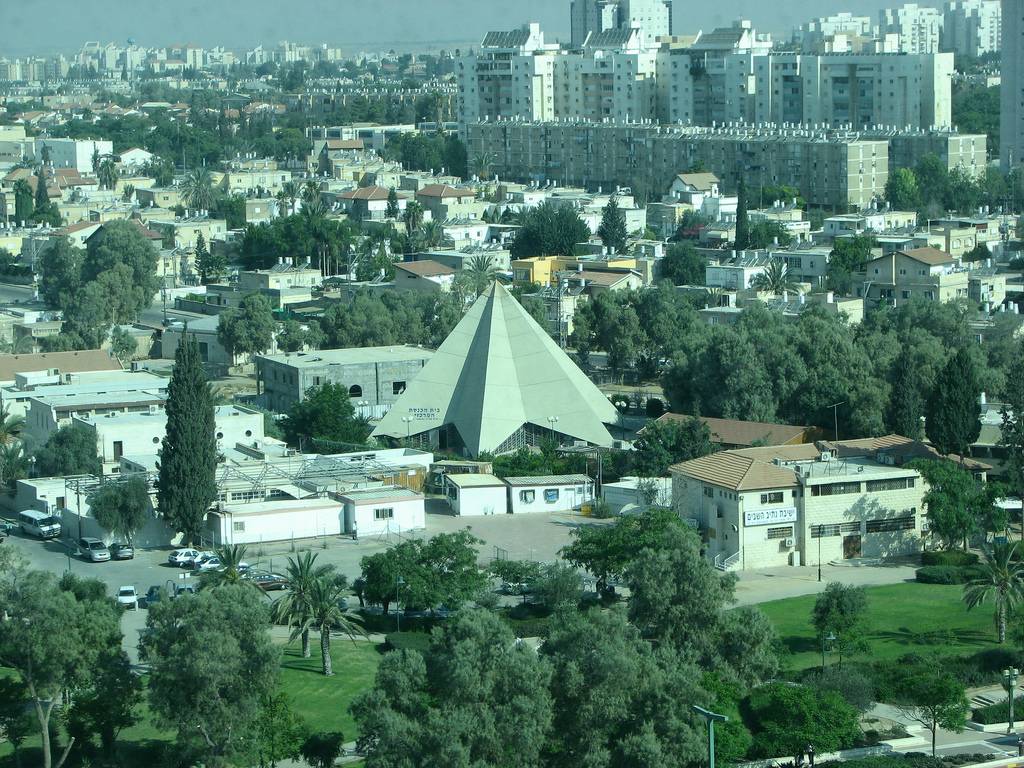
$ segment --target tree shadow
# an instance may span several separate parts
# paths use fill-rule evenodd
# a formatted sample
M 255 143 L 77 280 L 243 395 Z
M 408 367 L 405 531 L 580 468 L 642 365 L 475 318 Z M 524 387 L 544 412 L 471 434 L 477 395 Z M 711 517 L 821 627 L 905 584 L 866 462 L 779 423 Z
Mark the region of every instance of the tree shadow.
M 926 631 L 916 631 L 906 627 L 901 627 L 895 630 L 888 630 L 872 633 L 872 638 L 907 646 L 943 646 L 953 645 L 976 646 L 991 646 L 994 640 L 989 634 L 978 630 L 944 628 Z

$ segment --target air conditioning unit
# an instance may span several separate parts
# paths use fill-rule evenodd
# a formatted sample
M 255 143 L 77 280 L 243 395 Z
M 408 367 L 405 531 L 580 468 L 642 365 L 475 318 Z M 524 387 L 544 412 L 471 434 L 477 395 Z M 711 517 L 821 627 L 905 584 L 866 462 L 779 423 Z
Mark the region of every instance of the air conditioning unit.
M 794 537 L 788 537 L 783 540 L 783 545 L 788 548 L 791 548 L 795 546 L 795 541 Z
M 820 461 L 827 462 L 832 460 L 832 456 L 831 452 L 827 451 L 822 451 L 820 455 Z

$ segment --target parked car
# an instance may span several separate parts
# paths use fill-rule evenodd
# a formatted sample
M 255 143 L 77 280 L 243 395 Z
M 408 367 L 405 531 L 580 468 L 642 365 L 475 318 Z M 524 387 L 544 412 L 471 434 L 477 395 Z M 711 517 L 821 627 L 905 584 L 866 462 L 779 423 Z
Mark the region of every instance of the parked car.
M 135 610 L 138 609 L 139 598 L 135 586 L 122 586 L 118 589 L 117 596 L 117 601 L 118 605 Z
M 255 584 L 258 587 L 264 591 L 285 590 L 289 585 L 289 580 L 285 577 L 279 574 L 263 572 L 252 574 L 248 576 Z
M 185 548 L 183 549 L 177 549 L 171 552 L 168 557 L 168 563 L 173 566 L 180 567 L 191 567 L 196 557 L 201 553 L 195 549 Z
M 219 557 L 214 556 L 201 562 L 196 568 L 201 572 L 207 572 L 221 570 L 225 567 Z M 240 562 L 237 567 L 238 571 L 243 573 L 249 569 L 250 565 L 244 562 Z
M 128 560 L 134 558 L 134 550 L 132 546 L 124 543 L 112 543 L 109 547 L 111 558 L 115 560 Z
M 143 599 L 144 605 L 146 608 L 166 598 L 167 594 L 164 588 L 160 586 L 154 585 L 149 587 Z
M 187 582 L 183 584 L 176 585 L 173 598 L 178 598 L 184 595 L 194 595 L 198 590 L 197 585 Z
M 78 540 L 78 547 L 83 559 L 93 562 L 104 562 L 111 560 L 111 553 L 105 544 L 99 539 L 88 537 L 84 537 Z
M 210 559 L 216 557 L 215 553 L 211 551 L 200 551 L 191 562 L 190 567 L 197 569 L 205 562 Z

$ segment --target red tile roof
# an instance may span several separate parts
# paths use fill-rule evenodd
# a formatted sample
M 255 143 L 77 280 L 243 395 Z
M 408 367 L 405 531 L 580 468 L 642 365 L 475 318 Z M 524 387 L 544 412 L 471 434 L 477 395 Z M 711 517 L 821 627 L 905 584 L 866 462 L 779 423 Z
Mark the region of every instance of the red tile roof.
M 387 200 L 389 193 L 389 189 L 379 186 L 367 186 L 344 192 L 339 195 L 340 199 L 355 200 L 365 200 L 370 201 Z
M 443 184 L 434 184 L 432 185 L 426 185 L 417 192 L 417 196 L 445 198 L 455 198 L 474 197 L 475 193 L 471 190 L 465 189 L 457 189 L 449 185 Z

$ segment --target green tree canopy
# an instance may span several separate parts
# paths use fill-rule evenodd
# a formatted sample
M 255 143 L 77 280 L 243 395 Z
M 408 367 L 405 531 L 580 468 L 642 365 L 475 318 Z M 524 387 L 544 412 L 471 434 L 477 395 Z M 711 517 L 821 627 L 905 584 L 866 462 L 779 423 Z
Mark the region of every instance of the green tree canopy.
M 160 514 L 172 529 L 183 533 L 186 544 L 198 540 L 205 524 L 206 514 L 217 495 L 215 477 L 217 458 L 214 406 L 207 381 L 201 365 L 198 346 L 194 336 L 184 333 L 177 350 L 166 402 L 167 424 L 158 459 L 158 505 Z
M 762 686 L 750 694 L 749 709 L 752 717 L 753 755 L 762 758 L 792 755 L 797 763 L 804 754 L 807 746 L 811 744 L 819 754 L 852 747 L 861 736 L 857 712 L 836 693 L 818 691 L 806 686 L 778 682 Z
M 829 638 L 833 648 L 838 651 L 841 665 L 843 656 L 865 649 L 865 616 L 867 609 L 867 594 L 863 587 L 847 585 L 837 582 L 830 582 L 816 600 L 812 613 L 812 622 L 822 645 Z
M 674 243 L 667 246 L 665 256 L 659 263 L 661 277 L 670 281 L 675 285 L 703 285 L 706 277 L 707 258 L 699 253 L 693 245 L 686 243 Z
M 956 454 L 965 457 L 970 447 L 977 439 L 981 431 L 980 412 L 980 400 L 981 388 L 978 379 L 974 360 L 966 347 L 961 347 L 950 359 L 937 378 L 933 392 L 926 404 L 926 433 L 928 438 L 942 455 Z
M 351 708 L 359 731 L 358 745 L 367 752 L 367 768 L 403 765 L 412 768 L 425 768 L 456 763 L 484 768 L 532 768 L 540 764 L 552 716 L 549 667 L 534 651 L 516 643 L 509 626 L 491 612 L 475 610 L 460 613 L 437 631 L 426 654 L 408 650 L 386 655 L 379 666 L 373 689 L 356 700 Z
M 939 658 L 916 659 L 909 663 L 895 666 L 896 679 L 889 682 L 894 692 L 894 703 L 904 716 L 918 723 L 932 733 L 932 756 L 936 755 L 936 737 L 939 729 L 957 732 L 963 732 L 969 707 L 964 686 Z
M 545 202 L 534 208 L 524 211 L 521 215 L 520 227 L 510 248 L 513 258 L 523 258 L 550 255 L 575 256 L 576 244 L 589 240 L 590 232 L 586 225 L 572 207 Z
M 258 726 L 262 703 L 277 687 L 278 651 L 270 640 L 268 609 L 258 591 L 243 585 L 226 585 L 202 591 L 186 599 L 158 602 L 150 607 L 141 646 L 142 654 L 150 666 L 148 689 L 150 706 L 163 726 L 177 730 L 177 746 L 195 760 L 212 764 L 232 763 L 235 757 L 245 754 Z M 182 706 L 182 691 L 189 691 L 189 706 Z
M 696 418 L 671 419 L 667 418 L 648 422 L 635 442 L 634 468 L 641 477 L 662 477 L 667 476 L 669 465 L 710 454 L 714 450 L 709 429 L 705 423 Z
M 277 326 L 269 300 L 264 294 L 252 293 L 243 298 L 237 308 L 230 308 L 220 315 L 217 334 L 220 342 L 234 355 L 257 354 L 264 353 L 272 347 Z
M 90 513 L 101 527 L 121 540 L 131 544 L 137 531 L 144 525 L 150 510 L 150 501 L 148 484 L 142 477 L 132 476 L 122 481 L 106 483 L 98 488 L 88 499 Z
M 312 387 L 306 392 L 303 400 L 293 405 L 281 425 L 290 444 L 299 445 L 305 440 L 354 445 L 364 445 L 370 431 L 365 419 L 356 416 L 348 388 L 342 384 L 328 383 L 317 387 Z
M 42 477 L 60 477 L 79 474 L 101 475 L 101 461 L 98 456 L 95 432 L 86 426 L 74 423 L 60 428 L 49 436 L 46 442 L 35 451 L 35 472 Z
M 625 213 L 619 206 L 616 196 L 612 195 L 602 211 L 602 218 L 597 233 L 606 249 L 613 254 L 624 253 L 628 234 Z

